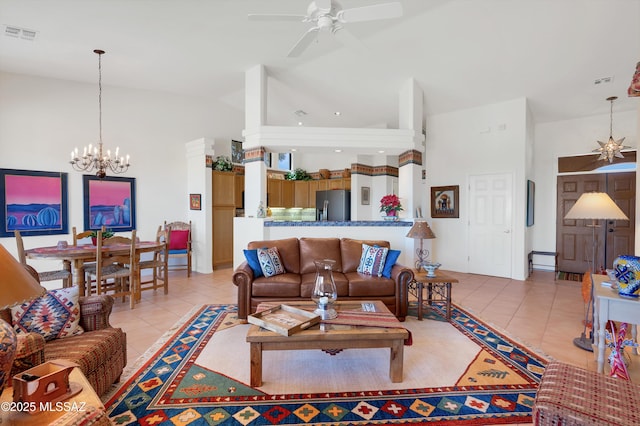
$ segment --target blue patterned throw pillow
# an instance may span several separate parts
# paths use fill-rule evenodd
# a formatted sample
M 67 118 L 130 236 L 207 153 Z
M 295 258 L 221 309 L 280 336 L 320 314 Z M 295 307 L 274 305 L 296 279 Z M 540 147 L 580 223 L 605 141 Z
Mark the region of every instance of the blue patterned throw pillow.
M 367 275 L 371 275 L 380 277 L 383 274 L 385 262 L 389 249 L 382 247 L 374 246 L 370 246 L 366 244 L 362 244 L 362 253 L 360 263 L 357 269 L 357 272 Z
M 80 316 L 80 307 L 78 301 L 78 288 L 74 287 L 51 290 L 41 297 L 16 307 L 11 308 L 13 325 L 17 333 L 35 332 L 42 335 L 46 341 L 67 337 L 85 332 L 79 324 Z
M 276 275 L 282 274 L 286 272 L 281 260 L 278 249 L 275 247 L 265 249 L 257 249 L 258 260 L 259 260 L 263 275 L 266 277 L 270 277 Z

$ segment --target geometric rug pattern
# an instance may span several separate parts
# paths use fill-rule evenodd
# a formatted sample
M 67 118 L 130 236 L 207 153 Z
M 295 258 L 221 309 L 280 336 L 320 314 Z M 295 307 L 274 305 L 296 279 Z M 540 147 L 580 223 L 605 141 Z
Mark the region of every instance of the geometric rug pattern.
M 105 404 L 114 425 L 263 425 L 286 424 L 384 425 L 436 423 L 442 425 L 481 425 L 531 422 L 531 414 L 536 392 L 547 361 L 538 354 L 511 340 L 454 304 L 451 322 L 456 329 L 483 348 L 454 386 L 396 390 L 269 395 L 231 378 L 197 366 L 193 362 L 215 332 L 238 324 L 236 305 L 205 305 L 197 311 L 122 385 Z M 504 374 L 518 375 L 516 384 L 492 384 L 491 377 L 498 379 Z M 443 307 L 437 303 L 433 308 L 436 315 L 443 316 Z

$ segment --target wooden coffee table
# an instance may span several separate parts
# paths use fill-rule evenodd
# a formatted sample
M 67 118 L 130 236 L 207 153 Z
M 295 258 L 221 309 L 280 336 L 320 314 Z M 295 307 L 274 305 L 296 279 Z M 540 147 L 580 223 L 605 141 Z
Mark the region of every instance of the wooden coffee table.
M 262 352 L 268 350 L 301 350 L 318 349 L 330 351 L 345 349 L 372 348 L 390 348 L 390 356 L 389 377 L 393 383 L 402 382 L 403 378 L 403 361 L 404 341 L 408 338 L 409 332 L 400 325 L 399 321 L 394 316 L 395 322 L 392 327 L 376 327 L 357 325 L 344 325 L 334 326 L 330 324 L 322 323 L 296 333 L 287 337 L 251 324 L 245 340 L 250 343 L 250 383 L 252 387 L 260 387 L 262 383 Z M 381 301 L 339 302 L 336 307 L 339 318 L 341 311 L 362 311 L 362 304 L 366 303 L 374 307 L 375 312 L 392 314 Z M 290 306 L 311 311 L 315 310 L 315 303 L 310 302 L 281 302 Z M 273 302 L 269 302 L 269 306 L 273 306 Z

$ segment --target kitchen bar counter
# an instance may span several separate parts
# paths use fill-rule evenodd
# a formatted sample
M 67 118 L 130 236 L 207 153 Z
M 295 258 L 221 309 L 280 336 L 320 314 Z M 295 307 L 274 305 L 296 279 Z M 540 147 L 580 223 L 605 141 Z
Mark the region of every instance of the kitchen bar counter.
M 273 220 L 269 218 L 235 217 L 234 222 L 234 252 L 233 263 L 234 269 L 245 260 L 243 251 L 250 241 L 272 240 L 295 237 L 324 238 L 347 238 L 369 240 L 384 240 L 390 242 L 391 248 L 401 250 L 399 263 L 411 266 L 414 262 L 415 248 L 418 240 L 405 237 L 413 223 L 410 219 L 395 221 L 374 220 L 370 221 L 287 221 Z M 424 240 L 425 249 L 431 250 L 431 240 Z
M 264 227 L 278 227 L 291 226 L 298 227 L 302 226 L 325 227 L 360 227 L 365 226 L 388 227 L 410 227 L 414 223 L 410 221 L 351 221 L 285 221 L 264 219 Z

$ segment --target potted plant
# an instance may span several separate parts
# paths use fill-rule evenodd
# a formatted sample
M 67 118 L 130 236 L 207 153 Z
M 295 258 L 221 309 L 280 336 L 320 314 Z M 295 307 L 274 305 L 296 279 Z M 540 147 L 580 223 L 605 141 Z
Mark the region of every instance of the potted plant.
M 215 161 L 213 162 L 212 166 L 214 170 L 223 171 L 232 171 L 233 167 L 233 165 L 230 158 L 226 156 L 217 156 Z
M 312 178 L 304 169 L 300 168 L 296 168 L 296 169 L 290 172 L 286 173 L 285 178 L 288 180 L 301 180 L 305 181 L 313 179 Z
M 103 240 L 114 236 L 114 232 L 110 230 L 106 230 L 102 232 L 102 238 Z M 97 239 L 98 231 L 92 231 L 89 235 L 92 241 L 93 245 L 96 245 L 97 241 Z
M 400 200 L 398 196 L 394 194 L 390 194 L 382 197 L 380 201 L 381 204 L 380 208 L 380 212 L 385 212 L 386 216 L 389 217 L 394 218 L 394 220 L 397 220 L 397 213 L 403 210 Z

